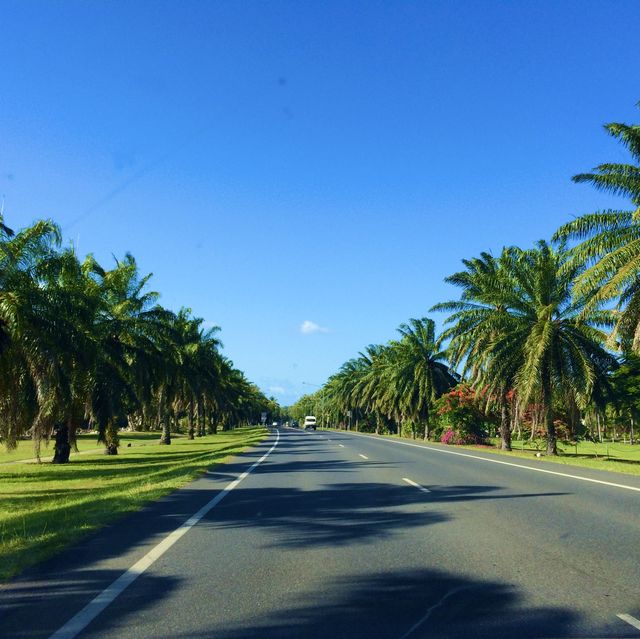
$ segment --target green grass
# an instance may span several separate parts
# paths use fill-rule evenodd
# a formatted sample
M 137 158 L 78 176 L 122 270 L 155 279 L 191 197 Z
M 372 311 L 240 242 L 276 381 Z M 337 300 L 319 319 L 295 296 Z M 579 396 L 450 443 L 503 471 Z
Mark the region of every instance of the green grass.
M 34 446 L 31 440 L 20 440 L 15 450 L 7 451 L 3 446 L 0 450 L 0 464 L 17 461 L 30 460 L 35 458 Z M 133 446 L 135 446 L 157 442 L 160 437 L 160 432 L 122 432 L 120 438 L 122 447 L 126 447 L 129 443 Z M 96 434 L 82 434 L 78 436 L 77 446 L 80 452 L 92 450 L 99 451 L 103 450 L 104 445 L 98 442 Z M 42 460 L 47 459 L 52 457 L 54 453 L 53 447 L 54 443 L 52 439 L 47 445 L 47 441 L 42 443 L 40 453 Z M 79 454 L 72 451 L 71 458 Z
M 187 483 L 212 465 L 262 440 L 267 431 L 259 427 L 219 433 L 194 440 L 178 438 L 169 446 L 148 443 L 143 446 L 121 447 L 119 456 L 106 456 L 102 453 L 77 455 L 66 465 L 24 463 L 4 464 L 0 466 L 0 580 L 5 580 L 27 567 L 53 555 L 85 535 L 125 513 L 133 511 Z M 145 438 L 135 438 L 138 443 L 144 443 Z M 158 439 L 158 433 L 153 433 L 153 439 Z
M 640 475 L 640 444 L 631 445 L 619 442 L 609 442 L 599 443 L 582 441 L 575 445 L 558 442 L 558 450 L 559 454 L 557 457 L 544 455 L 544 460 L 567 465 L 577 466 L 636 475 Z M 499 439 L 493 439 L 491 447 L 485 446 L 460 446 L 460 448 L 476 449 L 513 457 L 533 459 L 538 451 L 544 453 L 544 445 L 538 448 L 532 445 L 528 440 L 524 441 L 512 440 L 512 452 L 501 450 L 495 446 L 499 446 Z

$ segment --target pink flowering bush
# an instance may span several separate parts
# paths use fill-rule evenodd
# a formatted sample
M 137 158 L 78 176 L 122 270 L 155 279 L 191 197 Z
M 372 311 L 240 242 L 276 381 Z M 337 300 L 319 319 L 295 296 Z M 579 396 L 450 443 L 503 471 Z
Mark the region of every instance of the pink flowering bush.
M 441 435 L 440 442 L 446 444 L 452 444 L 454 443 L 455 435 L 454 431 L 452 429 L 448 429 Z
M 468 434 L 457 433 L 449 427 L 441 436 L 440 442 L 449 445 L 456 445 L 475 444 L 482 443 L 483 439 L 475 434 L 467 433 Z

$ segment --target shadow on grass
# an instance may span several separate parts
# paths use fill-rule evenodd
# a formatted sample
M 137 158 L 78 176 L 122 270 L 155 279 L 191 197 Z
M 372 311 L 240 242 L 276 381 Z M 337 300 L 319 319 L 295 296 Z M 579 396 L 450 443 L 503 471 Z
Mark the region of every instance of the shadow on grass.
M 355 639 L 418 639 L 422 638 L 463 639 L 470 637 L 492 639 L 572 637 L 579 623 L 578 614 L 566 608 L 532 607 L 515 586 L 504 582 L 476 580 L 452 573 L 425 569 L 363 574 L 344 577 L 325 584 L 322 590 L 295 592 L 265 612 L 261 611 L 230 627 L 221 620 L 206 625 L 206 616 L 194 623 L 195 628 L 187 632 L 166 631 L 156 635 L 165 639 L 239 639 L 266 638 L 289 639 L 325 639 L 331 637 Z M 582 633 L 578 636 L 604 636 L 601 631 L 590 628 L 589 635 Z
M 238 453 L 246 444 L 241 441 L 233 441 L 220 449 L 183 455 L 165 455 L 161 463 L 151 457 L 130 465 L 124 456 L 118 461 L 108 457 L 94 461 L 83 461 L 63 467 L 48 466 L 25 470 L 27 476 L 8 473 L 0 474 L 0 478 L 25 486 L 26 490 L 0 493 L 0 504 L 4 512 L 0 522 L 0 579 L 5 579 L 26 566 L 45 559 L 65 546 L 87 535 L 91 530 L 112 522 L 117 526 L 123 515 L 139 509 L 151 500 L 165 496 L 181 484 L 227 456 Z M 184 509 L 177 509 L 177 517 L 182 519 L 179 523 L 167 520 L 161 531 L 176 527 L 202 505 L 203 492 L 199 491 L 190 499 L 185 499 Z M 92 479 L 114 479 L 113 483 L 104 483 L 100 486 L 81 486 L 75 481 L 63 490 L 64 480 L 88 481 Z M 150 530 L 142 520 L 140 531 Z M 211 494 L 208 489 L 203 496 L 208 500 Z
M 67 465 L 45 465 L 41 466 L 27 465 L 20 467 L 19 471 L 11 472 L 0 472 L 0 481 L 35 482 L 109 478 L 113 476 L 120 478 L 129 475 L 138 476 L 142 472 L 147 473 L 160 472 L 164 469 L 198 461 L 215 460 L 236 452 L 241 448 L 257 444 L 260 440 L 251 439 L 246 442 L 231 441 L 228 445 L 211 449 L 186 450 L 136 451 L 130 455 L 112 456 L 97 456 L 93 458 L 75 458 Z

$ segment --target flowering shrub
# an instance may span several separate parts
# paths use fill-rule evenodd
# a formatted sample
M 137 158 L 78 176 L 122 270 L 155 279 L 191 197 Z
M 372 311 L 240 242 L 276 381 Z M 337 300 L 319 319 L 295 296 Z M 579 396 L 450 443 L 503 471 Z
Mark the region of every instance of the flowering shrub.
M 437 399 L 434 406 L 440 433 L 440 442 L 447 444 L 460 444 L 479 443 L 483 441 L 485 434 L 485 429 L 488 419 L 483 410 L 483 392 L 477 393 L 468 385 L 461 383 Z
M 449 445 L 455 444 L 456 445 L 475 444 L 482 443 L 483 438 L 475 434 L 471 433 L 461 434 L 463 433 L 457 433 L 453 430 L 449 428 L 441 435 L 440 442 Z
M 448 429 L 441 435 L 440 442 L 446 444 L 450 444 L 454 443 L 455 435 L 454 431 L 452 429 Z

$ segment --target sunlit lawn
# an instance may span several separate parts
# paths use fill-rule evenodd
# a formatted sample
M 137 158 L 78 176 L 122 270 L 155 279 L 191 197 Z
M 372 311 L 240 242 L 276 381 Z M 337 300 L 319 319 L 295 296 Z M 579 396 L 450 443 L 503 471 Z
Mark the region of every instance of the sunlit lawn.
M 15 450 L 7 451 L 4 445 L 0 441 L 0 464 L 13 461 L 17 461 L 35 458 L 34 446 L 31 440 L 20 440 Z M 122 447 L 127 447 L 127 444 L 134 446 L 151 443 L 160 439 L 160 432 L 122 432 L 120 437 Z M 80 434 L 77 443 L 80 452 L 91 450 L 99 451 L 103 449 L 103 445 L 98 442 L 96 434 Z M 52 458 L 54 452 L 53 448 L 54 444 L 53 439 L 49 443 L 42 441 L 40 453 L 42 459 Z M 77 455 L 73 450 L 70 457 L 72 458 Z
M 535 458 L 537 452 L 542 452 L 544 460 L 562 464 L 571 465 L 618 472 L 636 475 L 640 475 L 640 444 L 631 445 L 627 443 L 617 442 L 598 442 L 580 441 L 576 445 L 562 442 L 558 442 L 558 450 L 560 454 L 556 457 L 543 455 L 545 451 L 544 443 L 540 443 L 537 449 L 529 440 L 521 441 L 515 439 L 512 443 L 513 452 L 501 451 L 498 447 L 476 446 L 465 446 L 460 448 L 480 449 L 486 451 L 496 452 L 503 455 L 528 458 Z M 499 439 L 491 439 L 493 444 L 499 446 Z
M 171 446 L 152 444 L 128 447 L 122 445 L 119 456 L 105 456 L 102 452 L 77 455 L 66 465 L 18 463 L 0 465 L 0 579 L 5 579 L 57 552 L 87 533 L 107 523 L 123 513 L 135 510 L 184 484 L 214 464 L 250 445 L 258 443 L 267 434 L 263 428 L 250 428 L 211 435 L 191 441 L 185 438 L 175 439 Z M 157 440 L 158 432 L 152 438 Z

